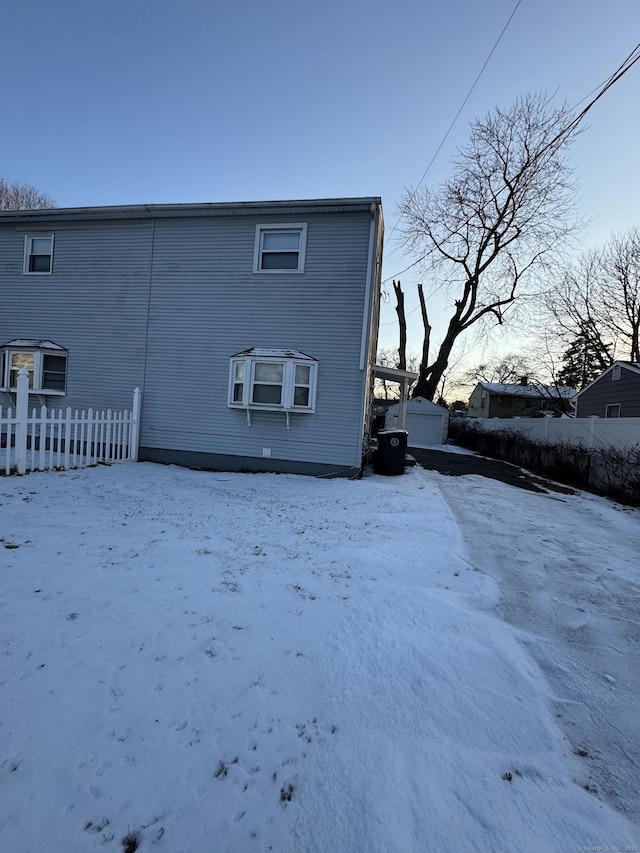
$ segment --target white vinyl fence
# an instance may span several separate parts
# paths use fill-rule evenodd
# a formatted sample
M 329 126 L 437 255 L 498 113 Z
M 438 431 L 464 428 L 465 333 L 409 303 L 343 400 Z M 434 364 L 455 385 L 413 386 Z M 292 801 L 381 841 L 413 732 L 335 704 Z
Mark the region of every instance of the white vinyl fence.
M 132 409 L 119 411 L 73 410 L 69 407 L 57 411 L 42 405 L 39 411 L 33 408 L 29 417 L 28 370 L 20 368 L 18 375 L 15 409 L 0 407 L 0 434 L 2 446 L 0 450 L 0 474 L 23 473 L 36 470 L 77 468 L 95 464 L 129 460 L 137 462 L 141 401 L 141 391 L 137 387 L 134 392 Z
M 471 423 L 484 430 L 508 430 L 520 432 L 532 440 L 550 443 L 579 444 L 592 449 L 610 447 L 620 449 L 631 448 L 640 444 L 640 418 L 601 418 L 592 416 L 585 418 L 520 418 L 506 419 L 498 418 L 473 420 Z

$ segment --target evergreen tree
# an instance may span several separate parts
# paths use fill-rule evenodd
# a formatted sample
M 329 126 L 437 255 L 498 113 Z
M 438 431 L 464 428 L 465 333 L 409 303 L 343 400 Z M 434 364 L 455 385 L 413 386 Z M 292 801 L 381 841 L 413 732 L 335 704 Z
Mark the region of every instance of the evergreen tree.
M 563 365 L 558 374 L 558 384 L 581 390 L 601 373 L 603 353 L 599 351 L 597 345 L 586 337 L 576 337 L 563 355 Z

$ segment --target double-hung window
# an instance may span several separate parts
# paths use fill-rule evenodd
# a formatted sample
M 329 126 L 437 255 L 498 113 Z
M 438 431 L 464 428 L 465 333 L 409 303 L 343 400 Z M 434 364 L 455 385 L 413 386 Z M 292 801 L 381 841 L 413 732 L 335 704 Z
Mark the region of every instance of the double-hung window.
M 254 272 L 279 273 L 300 273 L 304 272 L 307 224 L 283 224 L 281 225 L 256 225 L 256 232 L 254 262 Z
M 315 411 L 315 403 L 318 362 L 313 358 L 299 351 L 261 348 L 253 348 L 232 356 L 230 362 L 230 372 L 228 405 L 233 408 L 311 413 Z
M 54 239 L 53 234 L 40 234 L 36 235 L 25 235 L 24 274 L 51 274 L 53 265 L 53 245 Z
M 51 341 L 15 339 L 0 347 L 1 367 L 0 380 L 2 389 L 8 391 L 17 391 L 18 372 L 22 367 L 28 371 L 29 387 L 30 392 L 45 395 L 64 395 L 66 388 L 67 350 Z

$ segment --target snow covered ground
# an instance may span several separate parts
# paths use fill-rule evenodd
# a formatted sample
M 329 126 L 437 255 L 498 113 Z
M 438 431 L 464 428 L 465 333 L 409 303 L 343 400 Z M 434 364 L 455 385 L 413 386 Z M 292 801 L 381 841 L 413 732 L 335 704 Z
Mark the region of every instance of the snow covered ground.
M 531 493 L 476 476 L 452 478 L 414 468 L 404 477 L 330 481 L 291 476 L 206 473 L 146 464 L 0 478 L 0 650 L 0 849 L 17 853 L 105 851 L 382 853 L 640 850 L 640 605 L 640 514 L 593 496 Z

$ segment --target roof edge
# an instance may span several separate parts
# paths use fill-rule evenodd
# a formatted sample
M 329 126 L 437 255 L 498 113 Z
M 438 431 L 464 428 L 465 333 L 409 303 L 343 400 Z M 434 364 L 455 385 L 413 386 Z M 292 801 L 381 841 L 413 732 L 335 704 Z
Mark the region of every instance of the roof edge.
M 53 208 L 34 210 L 4 211 L 0 212 L 0 223 L 60 220 L 149 218 L 158 217 L 241 215 L 297 212 L 315 209 L 319 211 L 368 211 L 373 206 L 381 206 L 382 202 L 380 197 L 366 197 L 256 201 L 240 202 L 211 202 L 168 204 L 151 204 Z
M 602 379 L 609 373 L 611 372 L 616 365 L 640 374 L 640 363 L 626 361 L 616 360 L 576 394 L 577 398 L 583 394 Z

